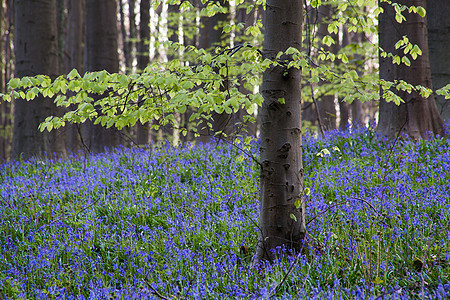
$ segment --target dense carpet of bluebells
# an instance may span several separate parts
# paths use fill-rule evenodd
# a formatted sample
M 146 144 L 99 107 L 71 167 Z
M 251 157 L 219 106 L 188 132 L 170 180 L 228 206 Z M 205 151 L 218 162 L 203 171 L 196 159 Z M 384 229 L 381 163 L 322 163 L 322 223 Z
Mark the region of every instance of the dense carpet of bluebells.
M 450 292 L 450 142 L 448 135 L 425 142 L 400 139 L 394 144 L 379 137 L 369 129 L 356 129 L 347 131 L 330 132 L 320 139 L 306 135 L 303 142 L 304 153 L 305 185 L 311 191 L 307 199 L 308 239 L 303 254 L 282 255 L 274 264 L 254 267 L 251 263 L 258 232 L 258 167 L 252 159 L 242 156 L 242 152 L 233 145 L 186 146 L 177 148 L 163 146 L 150 149 L 118 149 L 99 155 L 77 156 L 64 160 L 10 162 L 0 166 L 0 298 L 13 299 L 178 299 L 297 299 L 301 298 L 360 299 L 449 298 Z M 258 156 L 256 143 L 251 150 Z

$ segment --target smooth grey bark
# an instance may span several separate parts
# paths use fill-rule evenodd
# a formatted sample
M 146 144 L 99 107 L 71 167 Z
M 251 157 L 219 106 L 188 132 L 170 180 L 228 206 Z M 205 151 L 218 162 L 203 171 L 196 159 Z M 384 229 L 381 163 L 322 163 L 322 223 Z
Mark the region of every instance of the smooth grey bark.
M 301 120 L 301 72 L 297 69 L 288 69 L 278 66 L 267 69 L 263 75 L 262 93 L 264 100 L 261 110 L 261 142 L 260 155 L 261 159 L 260 172 L 260 231 L 256 251 L 256 260 L 271 260 L 275 257 L 274 252 L 278 247 L 299 251 L 306 232 L 304 201 L 298 210 L 294 204 L 303 189 L 302 143 Z M 264 22 L 265 28 L 263 48 L 263 59 L 275 60 L 278 52 L 285 51 L 291 47 L 301 50 L 302 38 L 302 1 L 296 0 L 267 0 Z M 282 56 L 281 60 L 290 61 L 290 56 Z M 285 104 L 280 103 L 279 98 L 284 98 Z M 291 214 L 295 216 L 296 221 L 291 218 Z
M 67 25 L 64 44 L 65 48 L 64 51 L 66 55 L 65 58 L 64 72 L 70 72 L 73 68 L 77 69 L 80 74 L 83 73 L 83 55 L 84 33 L 84 24 L 85 26 L 84 17 L 84 1 L 76 0 L 68 0 L 67 7 L 68 14 L 67 19 Z
M 338 42 L 338 35 L 335 33 L 330 34 L 327 29 L 330 22 L 330 20 L 333 15 L 333 9 L 331 5 L 320 5 L 318 9 L 319 21 L 319 27 L 317 31 L 317 36 L 319 40 L 318 49 L 323 48 L 324 51 L 328 51 L 336 54 L 337 50 L 335 46 L 336 44 L 328 46 L 321 43 L 324 36 L 328 35 L 332 37 L 337 44 Z M 327 93 L 325 93 L 317 102 L 318 107 L 317 107 L 325 130 L 331 130 L 336 129 L 336 117 L 335 96 Z M 319 86 L 328 83 L 321 80 L 319 82 Z
M 64 52 L 66 55 L 64 68 L 64 73 L 68 73 L 73 69 L 77 69 L 81 75 L 83 72 L 84 26 L 85 26 L 84 17 L 84 1 L 78 0 L 68 0 L 67 6 L 68 16 L 64 47 L 65 47 Z M 82 148 L 80 137 L 79 124 L 68 124 L 66 128 L 66 146 L 68 151 L 72 152 L 76 152 Z
M 1 62 L 1 71 L 0 76 L 1 80 L 1 91 L 6 92 L 6 84 L 12 78 L 11 70 L 14 70 L 13 65 L 12 52 L 13 54 L 12 44 L 10 41 L 13 36 L 12 30 L 14 13 L 13 10 L 13 4 L 12 0 L 0 0 L 1 6 L 0 10 L 1 12 L 0 17 L 3 21 L 0 32 Z M 0 103 L 0 159 L 8 159 L 11 152 L 12 136 L 13 129 L 12 128 L 13 121 L 12 104 L 13 103 L 2 101 Z
M 122 42 L 122 45 L 121 43 L 124 58 L 125 62 L 125 70 L 129 70 L 131 66 L 131 54 L 130 45 L 128 42 L 128 36 L 126 28 L 125 21 L 124 3 L 127 0 L 119 0 L 118 2 L 119 6 L 120 26 L 120 34 Z
M 359 99 L 355 99 L 350 105 L 351 106 L 352 126 L 360 126 L 364 124 L 365 120 L 364 105 Z M 354 43 L 361 46 L 363 37 L 363 33 L 359 32 L 353 32 L 349 33 L 350 39 L 351 43 Z M 365 60 L 358 54 L 355 55 L 356 63 L 356 70 L 359 76 L 362 76 L 364 66 L 359 62 L 363 62 Z
M 230 21 L 229 6 L 229 2 L 224 0 L 219 0 L 219 5 L 227 9 L 227 13 L 223 13 L 217 14 L 210 18 L 203 17 L 201 18 L 202 26 L 200 29 L 199 38 L 199 48 L 210 49 L 214 54 L 214 49 L 221 46 L 226 39 L 222 32 L 224 24 Z M 212 128 L 207 127 L 206 122 L 200 122 L 198 129 L 200 136 L 197 140 L 203 143 L 209 142 L 211 138 L 215 133 L 220 132 L 230 135 L 233 129 L 233 114 L 229 115 L 225 113 L 219 114 L 213 112 L 211 120 L 208 121 L 212 124 Z M 225 79 L 221 88 L 225 90 L 227 88 L 227 82 Z
M 136 28 L 136 15 L 134 11 L 135 7 L 135 0 L 119 0 L 120 29 L 120 34 L 122 42 L 121 44 L 125 62 L 125 72 L 133 72 L 133 63 L 135 51 L 135 42 L 137 29 Z M 128 15 L 125 15 L 125 4 L 128 4 Z M 129 22 L 127 27 L 126 20 L 127 18 Z
M 129 0 L 128 3 L 128 8 L 129 14 L 128 12 L 129 24 L 129 36 L 127 43 L 129 44 L 130 56 L 131 60 L 130 62 L 130 66 L 128 70 L 128 72 L 135 72 L 133 63 L 136 56 L 136 46 L 137 32 L 136 17 L 135 8 L 136 4 L 136 0 Z
M 311 57 L 312 49 L 312 41 L 315 30 L 315 25 L 317 22 L 318 14 L 318 10 L 313 8 L 305 2 L 305 10 L 309 12 L 304 14 L 304 23 L 305 41 L 306 45 L 304 45 L 305 51 L 307 55 Z M 318 124 L 318 118 L 317 111 L 312 98 L 311 98 L 309 102 L 303 102 L 302 109 L 302 122 L 307 128 Z M 310 83 L 305 83 L 304 86 L 310 87 Z
M 392 7 L 385 2 L 381 2 L 380 4 L 384 11 L 379 17 L 379 44 L 381 48 L 388 52 L 402 56 L 403 54 L 403 49 L 396 50 L 393 45 L 405 35 L 406 35 L 411 43 L 419 46 L 423 54 L 415 60 L 411 59 L 411 66 L 408 67 L 403 64 L 399 65 L 393 65 L 390 57 L 384 58 L 380 57 L 380 79 L 384 79 L 390 81 L 399 80 L 403 80 L 413 85 L 421 85 L 432 89 L 430 66 L 428 54 L 427 20 L 414 13 L 403 12 L 407 20 L 400 23 L 395 22 L 395 13 Z M 395 93 L 405 101 L 398 106 L 391 102 L 387 103 L 384 99 L 380 99 L 379 114 L 379 119 L 377 131 L 391 139 L 395 138 L 400 131 L 408 135 L 413 138 L 428 138 L 430 134 L 440 134 L 443 129 L 443 122 L 437 109 L 436 103 L 433 95 L 426 99 L 422 97 L 416 91 L 409 94 L 406 92 L 394 90 Z M 406 0 L 398 0 L 398 4 L 419 6 L 426 7 L 426 0 L 421 0 L 408 1 Z
M 200 19 L 200 25 L 198 37 L 198 47 L 202 49 L 207 49 L 211 46 L 210 37 L 210 23 L 211 21 L 209 17 L 203 16 Z M 197 142 L 204 143 L 208 143 L 210 140 L 210 134 L 211 136 L 210 130 L 205 121 L 200 121 L 197 125 L 197 131 L 199 135 L 196 139 Z M 198 3 L 200 8 L 201 10 L 204 4 Z
M 84 68 L 86 72 L 105 70 L 111 73 L 119 72 L 118 43 L 116 0 L 86 0 L 86 22 L 85 45 L 85 59 Z M 83 138 L 86 145 L 91 152 L 100 152 L 107 148 L 111 148 L 119 145 L 120 140 L 119 131 L 114 128 L 107 129 L 99 125 L 95 125 L 91 122 L 86 122 L 83 128 Z
M 223 13 L 214 15 L 209 25 L 210 27 L 209 31 L 210 35 L 210 47 L 214 48 L 223 46 L 224 42 L 227 43 L 224 45 L 229 45 L 229 40 L 225 34 L 222 31 L 225 24 L 230 22 L 229 2 L 224 0 L 220 0 L 220 5 L 226 8 L 227 13 Z M 220 135 L 221 138 L 229 139 L 233 131 L 234 125 L 234 113 L 230 114 L 223 113 L 219 114 L 213 112 L 212 117 L 212 124 L 213 134 L 220 132 L 224 133 L 226 135 Z M 223 90 L 228 90 L 228 81 L 224 78 L 221 88 Z
M 54 79 L 59 74 L 58 55 L 57 11 L 56 0 L 34 1 L 16 0 L 15 4 L 15 41 L 14 45 L 16 63 L 15 68 L 15 77 L 32 76 L 44 73 Z M 35 156 L 49 155 L 55 153 L 60 155 L 65 153 L 64 136 L 61 130 L 55 130 L 49 133 L 45 132 L 41 133 L 38 129 L 38 125 L 48 116 L 57 115 L 59 111 L 51 99 L 37 97 L 32 101 L 28 102 L 22 99 L 15 99 L 14 104 L 14 126 L 11 158 L 16 159 L 21 157 L 26 159 Z
M 247 15 L 247 7 L 254 4 L 254 0 L 245 0 L 241 6 L 237 8 L 235 19 L 236 19 L 236 23 L 240 23 L 244 24 L 244 28 L 242 28 L 240 32 L 236 32 L 235 44 L 239 44 L 245 42 L 245 37 L 244 32 L 251 26 L 255 25 L 255 17 L 256 13 L 255 9 L 251 10 Z M 247 132 L 248 135 L 252 136 L 257 137 L 258 127 L 258 122 L 250 123 L 244 123 L 244 116 L 249 114 L 242 109 L 239 109 L 237 113 L 233 114 L 233 132 L 239 133 L 242 129 L 240 127 L 244 126 L 244 128 Z M 248 90 L 244 86 L 244 82 L 241 80 L 239 80 L 239 85 L 238 90 L 243 94 L 249 94 L 253 92 Z
M 6 154 L 7 128 L 9 105 L 10 104 L 4 101 L 0 101 L 0 162 L 2 159 L 6 159 Z M 3 22 L 0 22 L 0 65 L 1 69 L 0 72 L 0 92 L 4 93 L 6 89 L 5 88 L 4 68 L 5 64 L 5 52 L 3 51 L 4 47 L 4 31 Z M 0 0 L 0 16 L 1 20 L 6 19 L 4 15 L 4 0 Z
M 433 88 L 437 90 L 450 83 L 450 10 L 450 3 L 446 0 L 427 0 L 427 17 L 428 35 L 429 55 Z M 436 102 L 437 106 L 443 120 L 446 121 L 450 120 L 450 100 L 446 100 L 443 96 L 435 95 Z
M 344 131 L 349 123 L 350 112 L 349 108 L 349 104 L 343 100 L 343 97 L 338 97 L 338 103 L 340 112 L 339 129 Z M 340 49 L 343 49 L 350 44 L 349 32 L 348 31 L 346 27 L 347 26 L 341 26 L 340 31 L 341 29 L 342 35 L 342 39 L 340 42 Z
M 148 65 L 150 61 L 149 52 L 150 28 L 149 24 L 150 22 L 150 0 L 140 0 L 140 13 L 139 36 L 139 41 L 137 44 L 137 66 L 140 71 L 143 71 Z M 136 125 L 136 129 L 137 141 L 138 145 L 147 145 L 150 141 L 150 132 L 148 123 L 142 125 L 139 121 Z

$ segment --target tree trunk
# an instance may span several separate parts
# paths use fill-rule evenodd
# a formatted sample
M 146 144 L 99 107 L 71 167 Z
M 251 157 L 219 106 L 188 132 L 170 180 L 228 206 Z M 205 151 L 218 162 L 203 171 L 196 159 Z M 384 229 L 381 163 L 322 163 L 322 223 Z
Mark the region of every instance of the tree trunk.
M 128 9 L 129 13 L 128 17 L 129 21 L 129 27 L 128 44 L 128 48 L 130 52 L 130 65 L 128 70 L 126 71 L 130 72 L 128 73 L 135 72 L 134 61 L 136 57 L 136 48 L 137 30 L 136 19 L 135 6 L 136 0 L 129 0 L 128 3 Z
M 221 48 L 225 41 L 228 43 L 224 44 L 229 46 L 229 39 L 226 39 L 226 37 L 222 31 L 225 24 L 230 22 L 230 15 L 229 11 L 230 9 L 229 2 L 224 0 L 220 0 L 219 3 L 221 6 L 227 9 L 227 13 L 219 14 L 214 15 L 211 20 L 209 24 L 210 28 L 209 30 L 210 36 L 210 49 L 212 46 L 212 52 L 214 53 L 215 48 Z M 234 114 L 228 114 L 224 113 L 218 114 L 213 111 L 212 118 L 212 122 L 213 134 L 220 132 L 224 133 L 226 135 L 219 135 L 223 138 L 228 138 L 233 131 L 234 122 Z M 228 82 L 224 80 L 220 90 L 226 90 L 228 87 Z
M 364 105 L 359 99 L 355 99 L 351 104 L 351 108 L 352 124 L 354 126 L 361 126 L 365 124 L 365 120 Z M 354 58 L 356 66 L 356 70 L 359 76 L 363 76 L 364 69 L 363 62 L 366 61 L 362 56 L 356 53 Z M 351 42 L 360 46 L 362 45 L 363 37 L 363 33 L 359 32 L 352 32 L 348 33 Z
M 85 72 L 105 70 L 111 73 L 119 72 L 117 19 L 116 4 L 116 0 L 86 0 L 86 27 L 85 60 Z M 83 132 L 83 138 L 89 150 L 95 153 L 103 151 L 105 147 L 111 148 L 119 145 L 119 131 L 114 128 L 107 129 L 99 125 L 95 125 L 91 122 L 87 122 Z
M 34 1 L 16 0 L 15 4 L 15 56 L 16 62 L 15 77 L 32 76 L 40 74 L 45 74 L 55 79 L 59 72 L 58 63 L 57 14 L 56 0 Z M 14 103 L 14 128 L 11 158 L 28 158 L 32 156 L 40 156 L 53 153 L 64 154 L 65 150 L 64 137 L 59 130 L 41 133 L 38 129 L 38 125 L 48 116 L 58 114 L 58 110 L 51 99 L 41 97 L 37 97 L 31 102 L 17 98 Z
M 427 0 L 427 17 L 428 35 L 429 55 L 433 88 L 437 90 L 450 83 L 450 17 L 450 3 L 446 0 L 435 0 L 431 1 Z M 443 120 L 448 121 L 450 120 L 450 100 L 447 100 L 442 96 L 435 95 L 437 106 Z
M 320 5 L 318 9 L 319 19 L 320 24 L 317 32 L 317 36 L 320 42 L 318 46 L 319 50 L 322 47 L 324 51 L 328 51 L 336 54 L 337 50 L 337 46 L 333 45 L 328 46 L 321 43 L 324 36 L 328 35 L 332 37 L 337 44 L 338 40 L 338 35 L 335 33 L 329 34 L 327 29 L 331 19 L 333 15 L 333 9 L 331 5 Z M 325 130 L 332 130 L 336 129 L 336 115 L 335 98 L 334 94 L 325 93 L 317 102 L 318 107 L 317 108 L 319 112 Z M 319 81 L 319 86 L 326 84 L 327 83 L 322 80 Z
M 137 45 L 137 66 L 140 71 L 143 71 L 148 65 L 150 60 L 149 57 L 149 45 L 148 43 L 150 39 L 150 29 L 149 25 L 150 21 L 150 0 L 140 0 L 140 13 L 139 36 L 139 41 Z M 147 145 L 150 141 L 150 133 L 148 124 L 141 124 L 139 121 L 136 126 L 137 141 L 138 145 Z
M 64 73 L 68 73 L 75 68 L 81 75 L 83 72 L 83 52 L 84 30 L 85 23 L 84 22 L 84 1 L 76 0 L 69 0 L 67 8 L 68 12 L 68 19 L 64 46 L 65 44 L 65 54 L 67 55 L 65 61 L 65 68 Z M 80 125 L 78 124 L 68 124 L 66 131 L 67 138 L 66 141 L 68 151 L 75 152 L 81 149 L 81 143 L 79 131 Z
M 275 257 L 273 251 L 278 247 L 299 251 L 306 232 L 305 219 L 305 208 L 303 203 L 298 210 L 294 204 L 303 190 L 303 179 L 301 129 L 301 87 L 300 80 L 301 72 L 297 69 L 287 69 L 280 67 L 271 67 L 264 72 L 263 76 L 262 93 L 264 100 L 261 110 L 261 141 L 260 206 L 260 230 L 256 252 L 256 260 L 271 260 Z M 267 0 L 265 16 L 265 30 L 263 48 L 263 58 L 275 60 L 278 52 L 285 51 L 291 46 L 301 51 L 302 33 L 302 1 L 294 0 Z M 284 55 L 283 60 L 289 60 L 292 58 Z M 280 98 L 284 99 L 285 105 L 280 102 Z M 296 220 L 290 217 L 295 216 Z
M 0 161 L 6 158 L 6 136 L 7 128 L 6 126 L 8 117 L 7 112 L 8 109 L 7 102 L 3 101 L 0 101 Z M 4 42 L 5 31 L 3 25 L 4 25 L 3 21 L 0 21 L 0 68 L 1 66 L 0 75 L 0 92 L 3 93 L 5 92 L 5 82 L 4 71 L 6 62 L 5 62 Z M 6 19 L 4 13 L 4 0 L 0 0 L 0 20 Z
M 120 33 L 122 44 L 121 43 L 125 64 L 125 71 L 129 70 L 131 66 L 131 56 L 130 43 L 127 41 L 129 40 L 126 28 L 125 22 L 124 3 L 127 0 L 119 0 L 118 2 L 119 6 L 120 26 Z
M 250 5 L 254 5 L 254 0 L 245 0 L 242 7 L 238 7 L 236 14 L 236 23 L 240 23 L 244 24 L 244 28 L 242 28 L 240 32 L 236 32 L 236 43 L 240 44 L 241 43 L 246 42 L 244 32 L 251 26 L 255 25 L 255 16 L 256 12 L 255 8 L 247 14 L 247 7 Z M 245 129 L 250 136 L 257 137 L 257 122 L 253 123 L 248 122 L 244 124 L 244 116 L 249 114 L 243 109 L 239 109 L 237 113 L 233 114 L 233 132 L 238 132 L 241 130 L 237 124 L 242 124 L 239 126 L 245 126 Z M 244 86 L 244 82 L 239 79 L 239 92 L 243 94 L 250 94 L 254 92 L 250 90 L 247 90 Z M 257 118 L 257 116 L 253 113 L 253 117 Z
M 202 49 L 207 49 L 211 46 L 210 37 L 211 37 L 210 32 L 210 25 L 211 19 L 203 15 L 200 19 L 200 25 L 198 37 L 198 47 Z M 210 140 L 211 133 L 209 128 L 206 123 L 206 121 L 199 122 L 197 127 L 197 131 L 199 135 L 196 139 L 197 142 L 204 143 L 208 143 Z M 203 9 L 203 4 L 199 3 L 200 8 Z
M 167 21 L 168 39 L 170 41 L 173 43 L 180 43 L 180 34 L 179 30 L 180 20 L 180 4 L 169 4 L 167 13 L 168 17 Z M 173 115 L 178 124 L 174 126 L 163 126 L 163 130 L 169 135 L 171 136 L 171 140 L 173 145 L 177 145 L 180 140 L 180 129 L 176 126 L 181 126 L 181 115 L 178 113 L 174 113 Z M 169 61 L 175 59 L 179 59 L 179 54 L 177 49 L 168 49 L 168 54 L 167 56 Z
M 312 36 L 315 31 L 315 27 L 317 16 L 317 10 L 313 8 L 305 3 L 305 9 L 309 13 L 305 13 L 304 28 L 306 34 L 305 39 L 306 45 L 304 45 L 305 51 L 308 56 L 311 57 L 312 49 L 312 44 L 311 42 Z M 302 122 L 305 127 L 309 128 L 318 124 L 317 111 L 312 98 L 312 97 L 309 102 L 304 101 L 302 107 Z M 310 83 L 307 82 L 303 85 L 310 88 Z
M 406 34 L 412 44 L 417 44 L 422 51 L 422 55 L 418 56 L 416 60 L 410 58 L 411 66 L 393 64 L 391 58 L 387 57 L 383 59 L 380 55 L 380 79 L 391 81 L 398 80 L 403 80 L 413 85 L 421 85 L 432 89 L 430 67 L 428 55 L 427 20 L 414 13 L 403 12 L 407 20 L 400 23 L 395 22 L 395 13 L 391 5 L 381 2 L 380 4 L 384 11 L 379 17 L 379 43 L 381 48 L 388 52 L 403 56 L 403 49 L 396 50 L 393 45 Z M 391 102 L 387 103 L 383 98 L 380 101 L 378 131 L 392 140 L 401 131 L 413 138 L 427 138 L 430 134 L 440 134 L 443 129 L 443 122 L 439 114 L 433 95 L 426 99 L 422 97 L 416 91 L 409 94 L 407 92 L 394 90 L 395 93 L 405 101 L 398 106 Z M 419 6 L 426 7 L 426 0 L 413 0 L 415 1 L 398 0 L 398 4 Z
M 200 36 L 199 45 L 200 48 L 209 49 L 214 53 L 215 47 L 220 47 L 224 41 L 224 37 L 222 31 L 225 22 L 229 22 L 230 17 L 229 10 L 229 1 L 220 0 L 218 4 L 227 9 L 229 13 L 223 13 L 217 14 L 210 18 L 202 17 L 201 19 L 202 25 L 199 36 Z M 232 132 L 233 125 L 232 116 L 225 113 L 220 114 L 213 112 L 211 121 L 212 128 L 209 128 L 205 122 L 201 122 L 199 126 L 198 131 L 200 134 L 198 141 L 205 143 L 210 141 L 210 139 L 216 132 L 222 132 L 228 135 Z M 222 89 L 226 89 L 226 86 L 222 86 Z
M 10 41 L 13 36 L 12 30 L 13 26 L 13 18 L 14 14 L 13 7 L 13 0 L 7 0 L 2 2 L 2 13 L 0 17 L 4 20 L 3 26 L 4 25 L 1 35 L 2 46 L 0 49 L 3 55 L 2 65 L 2 70 L 1 79 L 2 77 L 1 89 L 4 93 L 6 90 L 6 85 L 11 78 L 11 70 L 13 70 L 12 48 L 12 44 Z M 2 101 L 0 104 L 0 117 L 1 121 L 0 126 L 0 158 L 8 159 L 11 152 L 12 138 L 13 129 L 12 126 L 13 122 L 12 103 Z

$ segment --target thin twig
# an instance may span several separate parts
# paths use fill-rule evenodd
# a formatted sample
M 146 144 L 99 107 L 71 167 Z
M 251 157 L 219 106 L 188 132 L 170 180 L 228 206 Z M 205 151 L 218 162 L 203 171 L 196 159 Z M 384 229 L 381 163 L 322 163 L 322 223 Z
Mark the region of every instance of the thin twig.
M 275 286 L 272 290 L 271 296 L 268 298 L 271 298 L 275 296 L 275 295 L 287 279 L 287 277 L 288 277 L 299 260 L 300 256 L 301 256 L 304 245 L 303 243 L 299 251 L 299 252 L 296 256 L 295 260 L 291 264 L 288 270 L 283 278 L 280 282 L 280 283 Z
M 315 216 L 305 224 L 306 226 L 315 220 L 320 216 L 322 215 L 331 209 L 337 206 L 344 204 L 348 202 L 348 200 L 344 200 L 336 204 L 329 206 L 324 210 L 315 215 Z
M 150 288 L 152 293 L 161 299 L 165 300 L 178 299 L 180 298 L 173 296 L 172 295 L 171 298 L 169 298 L 161 294 L 149 283 L 147 278 L 144 278 L 144 281 L 149 288 Z

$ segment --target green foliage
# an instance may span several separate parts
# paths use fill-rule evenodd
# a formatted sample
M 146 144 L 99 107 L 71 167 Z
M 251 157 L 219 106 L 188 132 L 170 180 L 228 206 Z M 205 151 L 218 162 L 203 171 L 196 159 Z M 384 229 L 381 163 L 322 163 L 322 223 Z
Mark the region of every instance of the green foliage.
M 302 70 L 304 86 L 302 93 L 305 101 L 311 101 L 311 90 L 308 86 L 323 82 L 315 88 L 318 92 L 317 98 L 329 94 L 336 94 L 347 102 L 378 100 L 380 86 L 383 91 L 383 98 L 398 104 L 404 101 L 394 94 L 393 89 L 410 92 L 416 91 L 426 98 L 433 92 L 422 86 L 413 86 L 403 81 L 389 82 L 377 78 L 375 69 L 368 74 L 360 73 L 362 65 L 376 65 L 378 47 L 369 43 L 351 44 L 335 54 L 321 48 L 317 50 L 317 61 L 294 48 L 278 54 L 276 61 L 261 58 L 261 51 L 244 40 L 257 41 L 261 36 L 262 21 L 257 20 L 255 24 L 246 29 L 240 45 L 234 47 L 224 46 L 211 52 L 167 41 L 157 44 L 175 53 L 177 58 L 166 63 L 156 62 L 138 74 L 111 74 L 105 71 L 92 72 L 81 75 L 75 70 L 52 81 L 48 76 L 40 75 L 34 77 L 14 78 L 8 84 L 10 92 L 1 95 L 3 100 L 10 101 L 16 97 L 31 101 L 40 96 L 53 98 L 57 106 L 66 108 L 65 115 L 48 117 L 40 126 L 40 130 L 53 130 L 70 123 L 81 123 L 89 120 L 106 127 L 116 127 L 120 129 L 140 123 L 151 122 L 153 129 L 169 124 L 180 129 L 175 113 L 185 113 L 189 107 L 193 112 L 189 121 L 194 123 L 209 119 L 212 112 L 230 114 L 244 108 L 251 115 L 255 110 L 255 105 L 262 105 L 261 94 L 241 94 L 239 87 L 243 86 L 249 91 L 260 85 L 262 71 L 274 65 L 286 69 L 297 68 Z M 363 15 L 362 8 L 368 5 L 365 1 L 357 1 L 350 8 L 346 2 L 335 3 L 336 17 L 328 23 L 328 32 L 335 34 L 341 26 L 347 26 L 348 30 L 372 34 L 378 31 L 371 15 L 377 15 L 383 11 L 374 5 L 373 11 Z M 391 57 L 393 63 L 408 65 L 422 53 L 418 46 L 411 43 L 406 35 L 394 45 L 398 49 L 403 49 L 404 57 L 380 50 L 381 57 Z M 423 7 L 403 6 L 388 1 L 395 9 L 397 21 L 402 22 L 405 17 L 401 14 L 406 11 L 426 15 Z M 210 16 L 224 12 L 224 8 L 213 2 L 206 2 L 199 15 Z M 187 0 L 180 7 L 189 19 L 196 17 L 195 8 Z M 243 31 L 243 24 L 226 24 L 223 29 L 224 33 Z M 236 4 L 248 12 L 265 5 L 265 1 L 257 1 L 254 5 L 242 6 L 242 0 Z M 328 34 L 320 40 L 323 45 L 330 46 L 337 42 Z M 449 98 L 449 86 L 435 92 Z M 319 1 L 313 1 L 309 4 L 313 7 L 326 4 Z M 161 1 L 154 1 L 153 5 L 158 6 Z M 180 1 L 168 1 L 174 5 Z M 314 40 L 313 46 L 320 41 Z
M 256 62 L 261 60 L 257 50 L 248 45 L 241 45 L 214 56 L 201 49 L 178 47 L 187 52 L 194 52 L 201 62 L 197 65 L 187 66 L 178 60 L 173 60 L 162 66 L 158 64 L 149 65 L 141 74 L 111 74 L 105 71 L 87 73 L 82 76 L 74 69 L 68 75 L 60 76 L 52 82 L 48 76 L 42 75 L 13 79 L 9 85 L 13 92 L 3 96 L 4 100 L 9 100 L 12 96 L 30 101 L 39 95 L 46 97 L 55 97 L 55 105 L 66 108 L 75 107 L 60 117 L 54 116 L 49 117 L 40 125 L 40 130 L 50 130 L 64 126 L 66 122 L 81 123 L 89 119 L 108 128 L 114 126 L 121 129 L 127 126 L 132 126 L 137 122 L 145 123 L 154 120 L 159 121 L 152 125 L 156 130 L 159 126 L 170 124 L 178 127 L 172 113 L 184 113 L 188 106 L 194 110 L 190 120 L 199 120 L 208 118 L 212 111 L 231 113 L 243 108 L 249 113 L 254 112 L 254 104 L 260 105 L 262 101 L 261 96 L 257 94 L 244 95 L 238 91 L 239 84 L 243 84 L 251 87 L 260 83 L 259 75 L 264 68 Z M 233 54 L 239 50 L 243 51 L 242 55 L 246 60 L 238 64 Z M 172 47 L 171 43 L 167 42 L 167 47 Z

